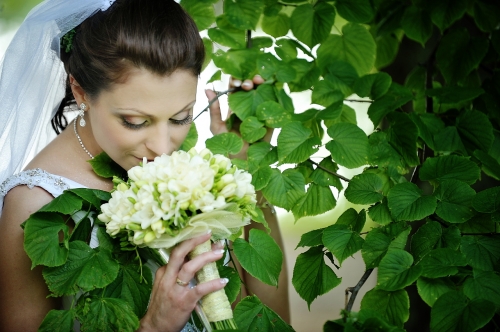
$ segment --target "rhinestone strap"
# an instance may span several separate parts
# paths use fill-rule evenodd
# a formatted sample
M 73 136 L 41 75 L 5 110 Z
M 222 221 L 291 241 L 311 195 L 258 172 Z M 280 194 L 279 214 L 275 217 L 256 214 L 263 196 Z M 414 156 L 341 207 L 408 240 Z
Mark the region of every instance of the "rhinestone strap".
M 74 124 L 74 131 L 77 138 L 81 146 L 85 152 L 89 155 L 91 159 L 94 159 L 94 156 L 87 150 L 82 141 L 81 138 L 77 132 L 76 124 L 77 120 L 76 118 L 73 122 Z

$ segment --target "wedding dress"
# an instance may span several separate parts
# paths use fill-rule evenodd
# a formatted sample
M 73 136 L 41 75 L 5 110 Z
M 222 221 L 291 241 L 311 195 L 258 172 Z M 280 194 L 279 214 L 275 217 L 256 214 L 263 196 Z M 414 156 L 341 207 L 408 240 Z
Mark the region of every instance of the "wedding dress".
M 11 176 L 4 181 L 0 186 L 0 216 L 2 212 L 4 198 L 11 189 L 20 185 L 25 185 L 29 188 L 39 187 L 45 190 L 55 198 L 62 194 L 64 190 L 79 188 L 86 188 L 86 187 L 78 183 L 67 178 L 49 173 L 39 168 L 31 170 L 26 170 Z M 92 249 L 99 245 L 97 238 L 97 228 L 93 228 L 89 245 Z M 184 328 L 179 332 L 201 332 L 195 325 L 188 322 Z M 65 310 L 70 308 L 71 301 L 63 301 Z M 149 268 L 153 268 L 152 264 L 148 264 Z M 75 331 L 80 330 L 75 325 Z

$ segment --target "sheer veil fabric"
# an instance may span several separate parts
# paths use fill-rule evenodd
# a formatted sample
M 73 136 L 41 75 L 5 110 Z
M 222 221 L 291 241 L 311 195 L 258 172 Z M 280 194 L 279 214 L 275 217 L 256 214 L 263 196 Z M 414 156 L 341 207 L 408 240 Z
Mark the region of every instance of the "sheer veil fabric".
M 59 53 L 61 37 L 99 10 L 106 11 L 115 0 L 46 0 L 38 5 L 29 13 L 12 40 L 0 64 L 0 184 L 10 175 L 20 172 L 25 165 L 43 148 L 53 139 L 54 135 L 50 122 L 58 108 L 64 96 L 66 74 Z

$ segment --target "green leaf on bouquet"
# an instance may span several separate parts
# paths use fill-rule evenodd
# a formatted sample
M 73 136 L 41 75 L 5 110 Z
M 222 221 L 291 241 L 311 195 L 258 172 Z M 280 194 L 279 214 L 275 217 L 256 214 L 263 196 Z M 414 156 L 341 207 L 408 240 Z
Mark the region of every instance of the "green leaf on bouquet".
M 428 278 L 421 276 L 417 281 L 417 287 L 418 293 L 422 299 L 431 307 L 433 306 L 437 299 L 447 292 L 455 290 L 456 288 L 455 284 L 448 278 Z
M 451 291 L 444 294 L 436 300 L 431 310 L 431 320 L 430 325 L 431 331 L 475 331 L 483 326 L 492 319 L 495 313 L 495 307 L 492 302 L 480 299 L 476 300 L 470 300 L 461 292 Z
M 493 271 L 500 259 L 500 235 L 496 235 L 494 236 L 463 236 L 461 244 L 461 252 L 465 254 L 467 260 L 467 264 L 472 266 L 473 268 L 486 271 Z
M 299 243 L 295 249 L 299 247 L 312 247 L 319 246 L 323 244 L 322 239 L 324 228 L 319 229 L 313 230 L 303 234 L 302 235 Z
M 126 173 L 121 166 L 120 166 L 115 162 L 104 152 L 103 152 L 96 156 L 92 159 L 88 161 L 92 167 L 95 173 L 101 177 L 106 178 L 113 178 L 113 176 L 118 176 L 122 175 Z
M 229 302 L 232 303 L 236 300 L 241 290 L 241 280 L 239 275 L 237 271 L 233 268 L 225 266 L 218 266 L 219 273 L 221 278 L 228 278 L 229 280 L 228 284 L 224 288 L 225 293 L 228 298 Z
M 465 257 L 461 252 L 453 250 L 449 248 L 439 248 L 431 251 L 424 257 L 420 263 L 423 269 L 422 276 L 430 278 L 437 278 L 449 276 L 454 275 L 458 272 L 458 266 L 465 266 L 467 263 Z
M 435 195 L 438 200 L 436 211 L 436 214 L 447 222 L 456 223 L 462 223 L 473 217 L 475 213 L 471 206 L 471 204 L 476 194 L 475 190 L 465 183 L 457 180 L 443 180 L 436 190 Z
M 492 213 L 500 210 L 500 187 L 494 187 L 478 192 L 472 201 L 472 205 L 476 211 L 484 213 Z
M 81 319 L 82 331 L 136 331 L 139 327 L 139 319 L 134 313 L 131 307 L 124 300 L 113 298 L 100 297 L 98 298 L 92 298 L 91 301 L 85 303 L 85 307 L 81 310 L 88 311 L 85 315 L 77 316 Z
M 294 268 L 293 273 L 292 282 L 297 292 L 308 304 L 309 310 L 311 304 L 317 297 L 326 293 L 340 284 L 342 278 L 338 278 L 334 272 L 325 262 L 323 249 L 322 245 L 317 247 L 313 247 L 298 256 Z
M 304 4 L 297 7 L 293 12 L 291 18 L 291 28 L 294 35 L 298 39 L 311 48 L 317 44 L 323 42 L 329 35 L 335 20 L 335 10 L 333 6 L 324 2 L 320 2 L 314 6 L 310 4 Z
M 449 179 L 453 179 L 462 181 L 470 185 L 474 183 L 479 179 L 481 170 L 474 162 L 469 160 L 469 158 L 455 155 L 446 155 L 448 156 L 443 156 L 426 159 L 420 170 L 419 176 L 422 181 L 429 181 L 436 186 L 438 182 Z
M 384 196 L 382 191 L 384 184 L 383 180 L 377 174 L 369 173 L 363 173 L 356 176 L 351 179 L 345 192 L 346 199 L 352 203 L 357 204 L 372 204 L 381 201 Z
M 231 154 L 237 154 L 242 149 L 243 145 L 243 141 L 240 137 L 233 133 L 223 133 L 206 140 L 206 144 L 207 148 L 211 150 L 212 153 L 217 154 L 221 154 L 227 157 Z
M 247 117 L 256 115 L 256 111 L 259 105 L 267 101 L 277 101 L 276 95 L 272 85 L 264 84 L 260 84 L 256 89 L 249 91 L 238 91 L 229 95 L 228 100 L 230 109 L 242 120 L 245 120 Z
M 61 265 L 65 263 L 68 257 L 69 239 L 69 228 L 60 214 L 54 213 L 42 213 L 38 212 L 31 215 L 29 219 L 24 222 L 24 248 L 32 262 L 32 268 L 38 265 L 42 265 L 52 267 Z M 59 240 L 60 232 L 63 236 L 62 242 Z
M 320 46 L 317 51 L 318 63 L 321 68 L 325 68 L 330 63 L 336 61 L 345 61 L 351 64 L 357 71 L 358 75 L 364 75 L 369 72 L 375 66 L 376 48 L 376 43 L 370 33 L 362 24 L 348 23 L 342 27 L 342 35 L 330 35 Z
M 368 139 L 365 133 L 356 125 L 349 123 L 337 123 L 328 128 L 328 135 L 333 139 L 325 145 L 326 147 L 331 153 L 333 160 L 339 164 L 348 168 L 355 168 L 368 164 Z
M 53 309 L 46 315 L 39 328 L 38 331 L 43 332 L 66 332 L 73 331 L 74 322 L 75 314 L 74 310 L 55 310 Z
M 500 276 L 496 273 L 492 271 L 486 271 L 474 270 L 473 277 L 469 278 L 465 281 L 463 290 L 465 295 L 471 300 L 482 299 L 491 301 L 495 304 L 496 310 L 500 310 L 500 290 L 498 286 L 500 283 Z
M 249 143 L 253 143 L 259 140 L 264 137 L 267 131 L 263 123 L 259 121 L 256 117 L 252 116 L 247 118 L 240 124 L 240 131 L 243 139 Z
M 404 249 L 407 242 L 407 239 L 411 229 L 406 223 L 401 222 L 399 223 L 394 223 L 384 227 L 373 229 L 366 236 L 361 252 L 364 261 L 367 269 L 378 267 L 382 259 L 390 249 Z
M 407 292 L 403 289 L 395 291 L 387 291 L 379 289 L 372 289 L 366 293 L 361 302 L 361 311 L 368 310 L 375 312 L 388 322 L 399 327 L 403 327 L 403 325 L 409 318 L 409 298 Z
M 59 296 L 76 294 L 79 290 L 88 291 L 98 288 L 104 287 L 111 283 L 117 277 L 119 269 L 119 265 L 117 261 L 112 258 L 111 252 L 106 250 L 92 249 L 85 243 L 80 241 L 75 241 L 69 243 L 69 253 L 67 261 L 64 265 L 56 267 L 51 267 L 44 269 L 43 274 L 45 280 L 50 290 L 54 296 Z
M 60 213 L 64 215 L 71 215 L 77 211 L 82 210 L 82 199 L 75 194 L 70 192 L 66 191 L 41 208 L 38 212 L 56 212 Z
M 277 169 L 272 169 L 272 174 L 268 184 L 262 191 L 265 196 L 271 204 L 281 207 L 287 210 L 291 210 L 296 202 L 305 195 L 304 185 L 305 187 L 305 180 L 302 174 L 298 170 L 292 169 L 286 170 L 282 173 Z
M 340 265 L 347 258 L 351 256 L 361 249 L 364 241 L 360 236 L 359 233 L 352 230 L 346 225 L 338 225 L 334 224 L 326 228 L 323 233 L 323 238 L 322 240 L 325 246 L 338 260 Z
M 404 220 L 409 221 L 420 220 L 434 213 L 434 212 L 437 205 L 435 196 L 425 196 L 420 188 L 416 185 L 410 182 L 403 182 L 395 185 L 389 192 L 387 196 L 389 208 L 393 217 L 398 221 L 402 221 Z
M 318 137 L 312 136 L 312 131 L 299 122 L 291 122 L 283 127 L 278 137 L 278 156 L 280 163 L 300 163 L 308 159 L 313 154 L 318 151 L 319 146 L 321 145 L 321 141 Z
M 283 259 L 283 255 L 279 247 L 271 236 L 265 232 L 257 229 L 252 229 L 250 232 L 248 242 L 240 238 L 236 239 L 233 244 L 234 252 L 241 265 L 249 274 L 265 283 L 273 286 L 277 286 L 279 276 L 281 269 Z
M 142 272 L 137 269 L 137 264 L 122 263 L 117 277 L 114 281 L 105 288 L 104 293 L 101 289 L 95 291 L 100 296 L 114 298 L 119 298 L 127 302 L 132 308 L 134 312 L 138 317 L 142 317 L 146 312 L 149 303 L 152 286 L 152 274 L 150 269 L 146 266 L 142 266 Z
M 254 30 L 264 9 L 264 0 L 234 0 L 232 1 L 224 1 L 224 12 L 227 17 L 228 21 L 234 26 L 239 29 L 246 30 Z
M 187 135 L 179 149 L 180 150 L 184 151 L 188 151 L 192 148 L 196 146 L 198 139 L 198 134 L 196 126 L 194 122 L 192 122 L 190 126 L 190 128 Z M 220 72 L 219 70 L 219 74 L 220 76 Z
M 377 288 L 388 291 L 394 291 L 405 288 L 415 282 L 422 272 L 422 267 L 418 265 L 413 267 L 413 258 L 411 254 L 401 249 L 390 249 L 382 259 L 378 267 L 377 284 Z
M 281 319 L 277 314 L 264 304 L 255 296 L 249 296 L 240 301 L 234 310 L 234 317 L 239 331 L 253 331 L 286 332 L 294 332 L 293 328 Z
M 76 195 L 87 202 L 93 205 L 96 209 L 100 209 L 103 202 L 101 201 L 107 201 L 111 198 L 111 194 L 109 192 L 95 189 L 81 188 L 77 188 L 73 189 L 69 189 L 68 191 Z
M 330 187 L 321 186 L 314 183 L 311 183 L 305 195 L 295 203 L 295 205 L 292 209 L 294 216 L 296 221 L 301 218 L 305 216 L 313 216 L 321 214 L 331 210 L 336 206 L 336 201 L 334 196 Z

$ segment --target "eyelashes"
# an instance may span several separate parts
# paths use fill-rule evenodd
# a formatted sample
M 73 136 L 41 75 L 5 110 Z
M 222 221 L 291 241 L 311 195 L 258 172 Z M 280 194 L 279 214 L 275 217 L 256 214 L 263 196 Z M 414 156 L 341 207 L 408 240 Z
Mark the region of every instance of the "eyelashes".
M 126 118 L 122 116 L 121 118 L 123 126 L 129 129 L 136 130 L 138 130 L 148 125 L 148 121 L 145 121 L 139 124 L 135 124 L 130 122 L 126 120 Z M 192 114 L 190 114 L 185 118 L 181 120 L 171 119 L 170 118 L 170 122 L 175 125 L 186 125 L 190 124 L 193 120 L 193 118 Z

